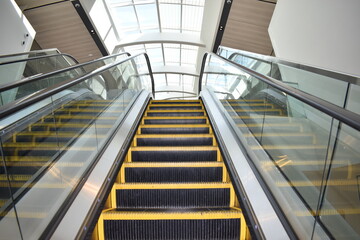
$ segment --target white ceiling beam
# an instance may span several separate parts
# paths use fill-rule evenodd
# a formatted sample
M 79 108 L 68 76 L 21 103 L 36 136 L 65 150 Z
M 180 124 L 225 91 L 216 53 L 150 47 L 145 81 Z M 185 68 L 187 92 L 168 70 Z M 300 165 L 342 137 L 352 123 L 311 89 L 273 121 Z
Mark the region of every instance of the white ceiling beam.
M 183 44 L 194 45 L 200 47 L 204 47 L 206 46 L 204 42 L 205 41 L 202 41 L 200 37 L 195 36 L 191 34 L 179 33 L 169 33 L 163 32 L 159 33 L 145 33 L 137 35 L 133 37 L 126 38 L 122 40 L 117 44 L 116 49 L 117 49 L 128 46 L 140 44 L 161 43 L 166 43 Z

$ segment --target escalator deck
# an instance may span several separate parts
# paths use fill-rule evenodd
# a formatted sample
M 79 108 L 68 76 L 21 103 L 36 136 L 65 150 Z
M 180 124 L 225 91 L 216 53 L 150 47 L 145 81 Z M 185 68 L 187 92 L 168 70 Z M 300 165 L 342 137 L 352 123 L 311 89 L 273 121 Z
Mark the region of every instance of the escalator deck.
M 136 134 L 101 214 L 93 235 L 93 239 L 250 239 L 248 229 L 214 135 L 201 100 L 181 101 L 169 101 L 151 100 L 138 128 Z

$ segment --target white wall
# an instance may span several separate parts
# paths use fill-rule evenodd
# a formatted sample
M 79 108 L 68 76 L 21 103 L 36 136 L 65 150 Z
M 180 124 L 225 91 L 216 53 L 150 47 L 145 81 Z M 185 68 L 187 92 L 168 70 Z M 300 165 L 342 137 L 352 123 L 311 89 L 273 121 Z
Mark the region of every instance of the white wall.
M 29 51 L 32 45 L 33 40 L 35 36 L 35 31 L 30 24 L 17 5 L 14 0 L 1 0 L 0 3 L 0 55 L 2 55 Z M 28 35 L 26 38 L 26 33 Z
M 360 76 L 360 0 L 348 0 L 344 1 L 336 0 L 278 0 L 268 31 L 277 57 L 284 59 L 353 75 Z

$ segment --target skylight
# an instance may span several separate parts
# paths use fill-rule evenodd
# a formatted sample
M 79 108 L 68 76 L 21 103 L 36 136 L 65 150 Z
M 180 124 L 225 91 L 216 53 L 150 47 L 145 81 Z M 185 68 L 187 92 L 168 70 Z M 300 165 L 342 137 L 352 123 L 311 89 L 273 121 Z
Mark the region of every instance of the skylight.
M 128 41 L 134 37 L 141 36 L 148 33 L 163 33 L 190 34 L 194 36 L 200 37 L 205 0 L 103 0 L 106 2 L 119 36 L 119 41 Z M 119 51 L 124 51 L 133 54 L 142 52 L 146 52 L 149 56 L 152 67 L 158 69 L 164 66 L 164 70 L 154 74 L 156 89 L 170 88 L 179 91 L 193 92 L 197 78 L 190 74 L 178 74 L 174 72 L 166 72 L 167 67 L 182 67 L 191 68 L 194 73 L 196 73 L 196 65 L 199 47 L 194 42 L 194 45 L 174 42 L 155 42 L 150 40 L 149 43 L 131 45 L 127 44 L 119 48 Z
M 200 34 L 202 21 L 204 4 L 205 0 L 105 0 L 107 3 L 114 21 L 116 27 L 120 37 L 122 39 L 135 34 L 151 32 L 172 32 L 185 33 Z

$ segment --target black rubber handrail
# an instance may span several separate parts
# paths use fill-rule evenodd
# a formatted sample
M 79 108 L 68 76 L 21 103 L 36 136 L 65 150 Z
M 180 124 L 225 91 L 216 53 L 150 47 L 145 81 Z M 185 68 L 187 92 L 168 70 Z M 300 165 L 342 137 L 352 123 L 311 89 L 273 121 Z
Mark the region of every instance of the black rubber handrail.
M 0 55 L 0 58 L 14 57 L 17 56 L 25 55 L 46 53 L 46 52 L 55 51 L 58 53 L 60 53 L 58 49 L 56 48 L 50 48 L 52 49 L 37 50 L 26 52 L 15 53 L 13 54 Z
M 234 61 L 235 56 L 243 56 L 257 60 L 265 63 L 272 64 L 280 64 L 284 65 L 316 74 L 322 75 L 328 77 L 333 78 L 337 80 L 342 81 L 353 84 L 360 85 L 360 78 L 358 77 L 347 74 L 336 72 L 307 65 L 292 62 L 276 58 L 277 57 L 267 56 L 263 56 L 258 54 L 245 51 L 241 50 L 233 49 L 221 46 L 220 45 L 219 50 L 221 49 L 230 51 L 234 51 L 227 59 L 231 60 L 229 61 Z
M 123 53 L 119 53 L 111 55 L 110 55 L 97 59 L 88 62 L 75 65 L 65 68 L 61 69 L 51 72 L 39 75 L 34 76 L 36 77 L 31 76 L 17 81 L 6 84 L 0 85 L 0 92 L 1 92 L 17 87 L 21 86 L 25 84 L 37 81 L 54 75 L 72 70 L 101 61 L 105 60 L 109 58 L 115 57 L 126 54 L 129 58 L 130 54 L 126 52 L 121 52 Z
M 213 53 L 205 53 L 202 64 L 201 69 L 199 80 L 199 92 L 200 94 L 202 84 L 202 80 L 204 72 L 207 56 L 215 57 L 221 59 L 230 65 L 243 71 L 273 87 L 313 107 L 338 120 L 359 131 L 360 131 L 360 115 L 340 107 L 317 97 L 292 87 L 282 82 L 254 71 L 239 64 L 233 62 L 221 56 L 217 55 Z
M 64 53 L 60 53 L 58 54 L 44 55 L 38 56 L 22 59 L 13 60 L 4 62 L 0 62 L 0 65 L 5 65 L 17 63 L 21 62 L 25 62 L 35 60 L 46 58 L 62 56 L 68 57 L 70 58 L 77 64 L 79 63 L 74 57 L 68 54 Z
M 42 90 L 30 96 L 25 97 L 17 100 L 9 104 L 4 106 L 0 111 L 0 119 L 10 115 L 31 105 L 55 94 L 67 89 L 68 88 L 80 83 L 90 78 L 108 70 L 109 69 L 128 61 L 132 60 L 139 56 L 144 55 L 146 60 L 151 80 L 152 88 L 152 93 L 155 97 L 155 91 L 153 75 L 149 59 L 147 53 L 139 53 L 128 58 L 121 60 L 115 62 L 99 68 L 91 72 L 76 79 L 71 79 L 60 83 L 48 88 Z

